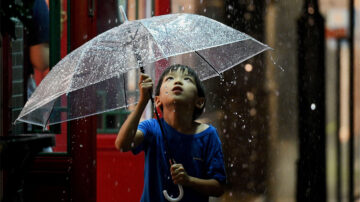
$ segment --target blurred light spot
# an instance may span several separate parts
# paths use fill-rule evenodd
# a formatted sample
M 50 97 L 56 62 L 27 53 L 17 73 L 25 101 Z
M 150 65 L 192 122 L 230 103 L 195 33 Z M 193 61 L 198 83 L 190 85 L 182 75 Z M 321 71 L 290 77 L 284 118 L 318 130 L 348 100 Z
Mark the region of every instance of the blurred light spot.
M 255 116 L 257 112 L 255 108 L 251 108 L 250 110 L 250 114 L 251 116 Z
M 313 103 L 311 105 L 311 110 L 315 110 L 316 109 L 316 105 L 317 104 Z
M 244 68 L 245 68 L 245 71 L 250 72 L 253 70 L 253 66 L 250 64 L 246 64 Z
M 308 6 L 308 13 L 310 14 L 314 14 L 314 8 L 310 6 L 309 8 Z
M 246 94 L 249 101 L 253 101 L 254 99 L 254 94 L 251 92 L 247 92 Z
M 83 148 L 83 145 L 81 144 L 78 146 L 81 148 Z

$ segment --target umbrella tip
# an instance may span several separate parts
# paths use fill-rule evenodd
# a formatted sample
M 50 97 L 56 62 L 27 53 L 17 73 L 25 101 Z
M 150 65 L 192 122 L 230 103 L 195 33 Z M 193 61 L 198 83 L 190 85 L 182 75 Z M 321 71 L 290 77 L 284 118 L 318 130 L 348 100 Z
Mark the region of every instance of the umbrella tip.
M 124 22 L 128 21 L 128 19 L 126 15 L 125 11 L 122 5 L 120 5 L 119 8 L 119 13 L 120 11 L 122 18 L 123 16 Z

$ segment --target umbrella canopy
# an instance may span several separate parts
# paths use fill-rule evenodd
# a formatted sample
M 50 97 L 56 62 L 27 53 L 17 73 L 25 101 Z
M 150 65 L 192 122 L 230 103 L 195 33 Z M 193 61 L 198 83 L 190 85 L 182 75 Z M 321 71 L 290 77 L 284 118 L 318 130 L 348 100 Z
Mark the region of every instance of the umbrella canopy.
M 162 71 L 165 67 L 174 63 L 179 63 L 190 66 L 194 69 L 202 80 L 216 76 L 238 64 L 270 48 L 266 45 L 243 33 L 214 20 L 203 16 L 183 13 L 184 14 L 171 14 L 133 21 L 126 21 L 121 25 L 105 32 L 97 36 L 69 54 L 56 65 L 52 69 L 37 88 L 24 107 L 16 121 L 20 121 L 45 127 L 45 126 L 97 114 L 124 107 L 135 103 L 137 92 L 132 89 L 128 82 L 135 79 L 131 72 L 137 71 L 138 67 L 143 67 L 147 72 Z

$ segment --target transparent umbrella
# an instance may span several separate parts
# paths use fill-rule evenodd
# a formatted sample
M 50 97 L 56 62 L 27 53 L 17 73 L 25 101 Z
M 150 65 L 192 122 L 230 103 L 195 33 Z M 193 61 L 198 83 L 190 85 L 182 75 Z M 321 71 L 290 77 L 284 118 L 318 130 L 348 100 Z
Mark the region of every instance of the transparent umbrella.
M 209 18 L 197 15 L 184 14 L 171 14 L 133 21 L 126 21 L 121 25 L 97 36 L 69 54 L 56 65 L 52 69 L 37 88 L 25 105 L 16 121 L 24 122 L 45 127 L 46 126 L 101 113 L 108 111 L 126 107 L 130 104 L 133 93 L 129 91 L 128 80 L 135 79 L 127 73 L 141 67 L 150 72 L 155 70 L 159 72 L 167 66 L 173 63 L 179 63 L 190 66 L 198 73 L 200 79 L 205 80 L 218 75 L 249 58 L 271 48 L 266 45 L 243 33 Z M 97 102 L 99 96 L 112 100 L 105 104 Z M 59 110 L 66 114 L 59 117 Z M 88 92 L 99 92 L 92 96 Z M 54 106 L 61 106 L 58 110 Z
M 45 127 L 46 126 L 122 108 L 134 103 L 134 92 L 130 88 L 127 81 L 135 79 L 128 73 L 139 68 L 144 69 L 148 72 L 160 72 L 169 65 L 179 63 L 192 67 L 197 73 L 202 81 L 214 77 L 244 61 L 270 48 L 266 45 L 243 33 L 209 18 L 198 15 L 181 13 L 159 16 L 141 20 L 131 21 L 126 20 L 123 24 L 107 31 L 97 36 L 69 54 L 56 65 L 52 69 L 37 88 L 25 105 L 16 121 L 24 122 Z M 177 199 L 168 198 L 171 201 L 181 200 L 182 192 Z M 106 104 L 99 102 L 102 98 L 108 99 Z

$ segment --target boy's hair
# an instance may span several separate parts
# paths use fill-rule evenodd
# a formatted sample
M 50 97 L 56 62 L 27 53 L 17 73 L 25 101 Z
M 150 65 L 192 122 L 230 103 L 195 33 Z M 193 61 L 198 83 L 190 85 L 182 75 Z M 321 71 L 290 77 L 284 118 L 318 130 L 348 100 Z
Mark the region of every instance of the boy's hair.
M 185 65 L 177 64 L 167 67 L 164 71 L 163 71 L 158 81 L 158 83 L 155 90 L 155 95 L 158 96 L 159 96 L 160 92 L 160 89 L 163 82 L 164 77 L 169 74 L 170 71 L 178 70 L 179 67 L 180 69 L 180 70 L 184 72 L 186 70 L 187 70 L 189 75 L 193 77 L 194 77 L 197 90 L 198 94 L 198 97 L 202 97 L 205 98 L 204 104 L 202 108 L 197 108 L 196 106 L 194 112 L 193 116 L 193 120 L 197 119 L 202 113 L 205 106 L 206 101 L 205 90 L 198 76 L 195 71 L 191 68 Z M 162 106 L 161 109 L 162 111 Z

